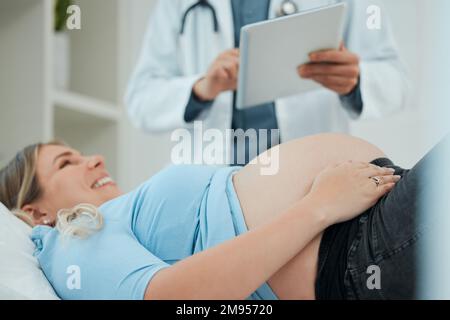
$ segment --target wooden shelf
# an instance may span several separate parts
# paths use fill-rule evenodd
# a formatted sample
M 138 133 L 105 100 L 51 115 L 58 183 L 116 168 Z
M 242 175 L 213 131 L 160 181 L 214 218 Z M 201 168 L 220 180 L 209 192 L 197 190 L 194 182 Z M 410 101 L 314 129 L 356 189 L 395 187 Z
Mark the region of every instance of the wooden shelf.
M 54 100 L 53 102 L 55 107 L 65 109 L 69 111 L 77 112 L 83 115 L 94 117 L 103 120 L 107 121 L 118 122 L 121 114 L 119 106 L 114 105 L 107 102 L 75 93 L 66 91 L 57 91 L 54 96 Z

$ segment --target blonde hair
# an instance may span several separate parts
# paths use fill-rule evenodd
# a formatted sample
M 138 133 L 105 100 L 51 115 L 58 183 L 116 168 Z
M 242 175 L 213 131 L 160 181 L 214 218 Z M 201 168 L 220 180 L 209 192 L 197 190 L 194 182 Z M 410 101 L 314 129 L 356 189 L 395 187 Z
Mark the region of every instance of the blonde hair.
M 26 212 L 20 209 L 24 206 L 38 200 L 42 196 L 43 192 L 41 185 L 39 183 L 36 172 L 37 160 L 39 151 L 43 146 L 50 145 L 57 145 L 64 146 L 65 144 L 59 141 L 54 141 L 44 144 L 40 143 L 31 145 L 18 152 L 13 160 L 4 168 L 0 172 L 0 202 L 4 204 L 14 215 L 33 227 L 35 226 L 32 217 Z M 103 225 L 103 217 L 95 206 L 88 204 L 81 204 L 69 209 L 60 209 L 57 214 L 56 228 L 63 237 L 74 237 L 85 238 L 101 229 Z
M 73 237 L 86 238 L 101 229 L 103 225 L 103 217 L 96 207 L 90 204 L 80 204 L 70 209 L 63 209 L 58 212 L 57 217 L 56 229 L 58 230 L 63 237 Z

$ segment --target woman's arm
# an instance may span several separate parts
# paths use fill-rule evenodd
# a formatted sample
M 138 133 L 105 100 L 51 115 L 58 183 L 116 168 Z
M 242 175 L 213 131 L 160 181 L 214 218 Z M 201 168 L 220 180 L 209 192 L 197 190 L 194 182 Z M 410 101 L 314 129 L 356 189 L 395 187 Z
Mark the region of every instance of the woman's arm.
M 332 224 L 349 219 L 373 205 L 380 197 L 393 188 L 394 184 L 399 179 L 391 175 L 393 171 L 359 163 L 347 163 L 337 166 L 327 168 L 317 179 L 308 195 L 284 213 L 270 221 L 232 240 L 192 256 L 157 273 L 150 282 L 146 290 L 145 299 L 245 299 L 299 252 L 320 232 Z M 379 187 L 368 177 L 383 176 L 386 183 Z
M 146 291 L 145 299 L 245 299 L 273 274 L 293 257 L 319 232 L 326 228 L 325 218 L 307 201 L 303 201 L 271 222 L 215 247 L 192 256 L 156 274 Z

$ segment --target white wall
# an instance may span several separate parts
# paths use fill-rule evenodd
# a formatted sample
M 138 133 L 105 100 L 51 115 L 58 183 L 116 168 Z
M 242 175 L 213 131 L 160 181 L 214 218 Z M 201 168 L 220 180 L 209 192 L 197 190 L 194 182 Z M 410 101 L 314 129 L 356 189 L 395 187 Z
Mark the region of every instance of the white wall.
M 129 157 L 127 163 L 131 164 L 130 168 L 127 168 L 129 174 L 122 179 L 124 190 L 129 190 L 133 188 L 138 184 L 146 180 L 166 165 L 170 158 L 170 134 L 152 135 L 146 134 L 132 127 L 131 123 L 127 122 L 125 131 L 125 151 L 123 156 Z M 130 77 L 139 56 L 144 35 L 152 8 L 157 0 L 124 0 L 124 9 L 128 15 L 128 25 L 126 28 L 125 41 L 125 45 L 128 50 L 127 60 L 125 62 L 124 71 L 127 75 L 126 80 Z M 123 83 L 124 91 L 127 83 Z
M 352 134 L 362 137 L 380 147 L 397 163 L 406 167 L 412 166 L 430 149 L 437 139 L 437 135 L 426 134 L 425 119 L 430 112 L 431 107 L 427 101 L 419 101 L 417 79 L 419 79 L 421 70 L 420 47 L 421 37 L 427 36 L 419 33 L 423 23 L 420 12 L 420 0 L 398 0 L 394 1 L 382 0 L 385 5 L 385 14 L 390 18 L 400 51 L 409 67 L 413 86 L 407 108 L 402 112 L 381 120 L 352 123 Z M 142 181 L 161 168 L 169 160 L 170 144 L 169 135 L 152 136 L 141 133 L 132 128 L 127 138 L 129 142 L 127 154 L 133 157 L 134 168 L 130 171 L 130 175 L 126 183 L 126 187 L 132 187 L 138 182 Z M 130 51 L 130 57 L 127 68 L 130 72 L 136 61 L 141 44 L 141 40 L 148 21 L 148 17 L 155 0 L 135 0 L 126 2 L 129 8 L 130 22 L 129 28 L 131 32 L 128 38 Z M 426 3 L 432 5 L 432 1 L 439 1 L 433 0 Z
M 393 1 L 383 0 L 383 19 L 388 19 L 393 29 L 400 53 L 405 62 L 408 69 L 411 80 L 411 91 L 404 110 L 391 116 L 378 120 L 360 121 L 352 124 L 352 128 L 351 133 L 367 140 L 380 147 L 395 162 L 400 165 L 405 167 L 409 167 L 416 163 L 428 150 L 431 142 L 423 138 L 426 128 L 423 124 L 423 120 L 424 107 L 418 103 L 417 92 L 417 86 L 419 58 L 419 43 L 418 32 L 420 24 L 420 16 L 418 13 L 418 6 L 419 0 L 399 0 Z

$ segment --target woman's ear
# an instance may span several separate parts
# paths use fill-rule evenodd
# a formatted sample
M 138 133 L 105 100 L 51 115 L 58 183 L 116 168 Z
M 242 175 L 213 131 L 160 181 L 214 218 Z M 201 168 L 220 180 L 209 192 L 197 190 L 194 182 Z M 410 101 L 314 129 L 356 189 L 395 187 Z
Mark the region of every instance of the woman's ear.
M 48 214 L 44 212 L 41 211 L 37 205 L 29 204 L 24 206 L 23 205 L 22 211 L 23 211 L 29 216 L 32 221 L 34 225 L 38 225 L 47 224 L 48 220 Z

